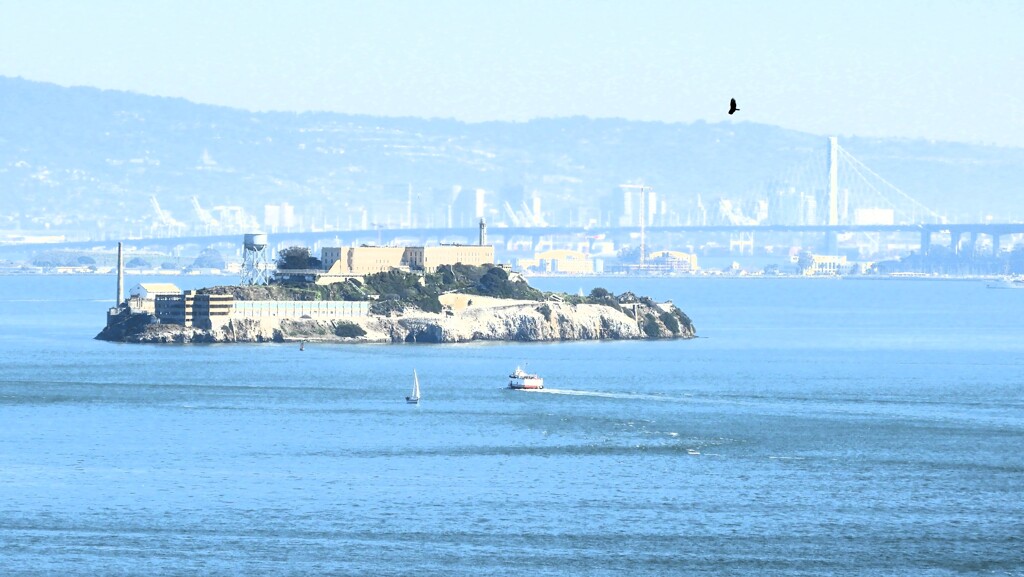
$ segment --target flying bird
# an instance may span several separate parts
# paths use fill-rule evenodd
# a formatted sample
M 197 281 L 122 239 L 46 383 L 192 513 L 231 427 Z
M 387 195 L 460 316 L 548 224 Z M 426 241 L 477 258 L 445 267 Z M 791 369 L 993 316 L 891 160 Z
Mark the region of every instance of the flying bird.
M 735 112 L 741 109 L 737 108 L 737 104 L 735 98 L 730 99 L 730 108 L 728 112 L 729 115 L 731 115 Z

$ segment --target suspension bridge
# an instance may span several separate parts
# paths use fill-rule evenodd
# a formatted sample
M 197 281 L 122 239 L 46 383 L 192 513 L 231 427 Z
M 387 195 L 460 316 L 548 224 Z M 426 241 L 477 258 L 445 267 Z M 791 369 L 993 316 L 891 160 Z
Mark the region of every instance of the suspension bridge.
M 859 235 L 865 244 L 877 246 L 882 234 L 918 233 L 920 253 L 929 254 L 936 236 L 949 237 L 949 246 L 954 253 L 975 253 L 980 237 L 989 236 L 992 254 L 998 254 L 1003 246 L 1002 237 L 1020 235 L 1024 230 L 1023 224 L 963 223 L 953 224 L 945 217 L 885 178 L 840 145 L 837 137 L 829 137 L 825 153 L 818 149 L 809 152 L 804 159 L 782 170 L 754 206 L 723 198 L 709 211 L 698 196 L 696 218 L 691 220 L 690 226 L 674 228 L 679 231 L 704 232 L 730 232 L 730 248 L 753 251 L 754 235 L 758 233 L 804 233 L 824 235 L 823 251 L 835 253 L 837 234 Z M 658 227 L 648 227 L 653 233 Z
M 814 225 L 851 225 L 940 224 L 946 222 L 945 218 L 867 166 L 839 144 L 837 137 L 828 137 L 827 155 L 814 151 L 802 162 L 783 171 L 769 201 L 775 205 L 773 224 Z
M 992 254 L 999 254 L 1005 237 L 1024 234 L 1024 223 L 948 223 L 944 217 L 879 174 L 840 145 L 837 137 L 829 137 L 826 146 L 810 151 L 805 158 L 781 170 L 759 201 L 744 203 L 720 199 L 714 209 L 706 210 L 698 194 L 696 200 L 699 210 L 686 224 L 671 226 L 640 222 L 638 226 L 511 226 L 490 228 L 492 239 L 499 243 L 525 238 L 530 246 L 537 246 L 542 238 L 587 238 L 604 237 L 627 241 L 631 238 L 664 235 L 683 235 L 692 238 L 702 235 L 728 235 L 730 251 L 754 252 L 754 235 L 813 235 L 822 240 L 820 250 L 834 253 L 838 235 L 861 235 L 867 245 L 886 234 L 916 234 L 921 254 L 928 254 L 937 238 L 948 239 L 951 251 L 974 253 L 980 237 L 989 236 Z M 372 229 L 279 233 L 273 235 L 274 245 L 334 246 L 361 243 L 384 245 L 396 243 L 474 243 L 477 228 L 388 228 L 375 223 Z M 137 244 L 158 250 L 190 245 L 240 244 L 239 234 L 219 235 L 204 234 L 132 240 Z M 22 245 L 23 249 L 74 248 L 116 246 L 116 240 L 69 242 L 56 244 Z

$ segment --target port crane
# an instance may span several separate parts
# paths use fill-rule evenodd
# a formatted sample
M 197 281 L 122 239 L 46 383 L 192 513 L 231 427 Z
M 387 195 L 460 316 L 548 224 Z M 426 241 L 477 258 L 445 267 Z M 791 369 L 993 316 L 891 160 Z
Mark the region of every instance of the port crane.
M 508 201 L 504 201 L 503 206 L 504 209 L 511 225 L 517 227 L 522 225 L 519 217 L 512 208 Z
M 219 227 L 219 222 L 212 215 L 209 210 L 202 208 L 198 200 L 197 196 L 191 196 L 191 203 L 195 213 L 205 230 L 205 234 L 209 234 L 213 230 L 217 230 Z
M 521 209 L 517 212 L 508 201 L 503 201 L 503 208 L 508 219 L 512 226 L 531 226 L 542 227 L 547 225 L 542 216 L 536 213 L 527 205 L 525 201 L 521 202 Z
M 186 227 L 185 224 L 175 219 L 166 211 L 162 209 L 155 195 L 150 195 L 150 201 L 151 205 L 156 215 L 157 219 L 152 226 L 155 235 L 159 237 L 159 232 L 166 231 L 166 237 L 180 236 Z

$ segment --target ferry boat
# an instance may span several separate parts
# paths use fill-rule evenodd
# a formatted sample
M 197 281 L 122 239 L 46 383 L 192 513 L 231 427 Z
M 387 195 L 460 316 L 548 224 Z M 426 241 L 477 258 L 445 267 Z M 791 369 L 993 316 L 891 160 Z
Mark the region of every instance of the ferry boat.
M 1002 277 L 986 285 L 988 288 L 1003 289 L 1024 289 L 1024 277 L 1020 276 L 1009 276 L 1005 277 Z
M 991 282 L 986 285 L 989 288 L 1024 288 L 1024 277 L 1018 276 L 1011 277 L 1000 277 Z
M 543 389 L 543 379 L 535 374 L 526 373 L 521 367 L 516 367 L 515 371 L 509 375 L 510 380 L 507 388 L 518 390 L 536 390 Z

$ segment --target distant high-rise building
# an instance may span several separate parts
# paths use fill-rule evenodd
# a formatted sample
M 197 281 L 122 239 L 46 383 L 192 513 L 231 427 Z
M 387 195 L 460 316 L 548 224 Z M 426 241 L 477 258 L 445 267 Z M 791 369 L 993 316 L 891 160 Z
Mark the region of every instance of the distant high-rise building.
M 264 205 L 264 225 L 268 231 L 273 232 L 279 231 L 281 226 L 281 211 L 279 205 Z
M 287 230 L 293 229 L 297 224 L 295 213 L 294 206 L 286 202 L 281 204 L 281 225 Z
M 544 221 L 542 210 L 541 197 L 538 191 L 534 190 L 530 196 L 530 211 L 532 214 L 533 220 L 535 225 L 541 225 Z
M 813 195 L 802 195 L 802 218 L 799 224 L 802 225 L 813 225 L 817 224 L 817 198 Z
M 458 190 L 457 195 L 452 204 L 451 209 L 450 226 L 458 228 L 475 226 L 486 213 L 486 191 L 480 187 L 475 189 L 462 189 Z
M 622 201 L 621 209 L 618 219 L 619 226 L 633 226 L 634 222 L 634 197 L 636 196 L 636 192 L 631 189 L 621 189 L 623 202 Z
M 617 216 L 618 226 L 640 226 L 640 217 L 641 205 L 645 214 L 645 222 L 648 226 L 655 221 L 655 216 L 658 212 L 657 193 L 650 188 L 630 185 L 620 186 L 622 202 L 621 211 Z M 641 194 L 646 195 L 641 200 Z
M 756 208 L 754 218 L 758 223 L 762 223 L 768 221 L 769 214 L 768 201 L 765 199 L 760 199 L 756 201 Z
M 294 206 L 285 202 L 278 205 L 264 205 L 264 225 L 269 231 L 274 232 L 282 230 L 290 230 L 296 227 L 298 223 L 295 214 Z

